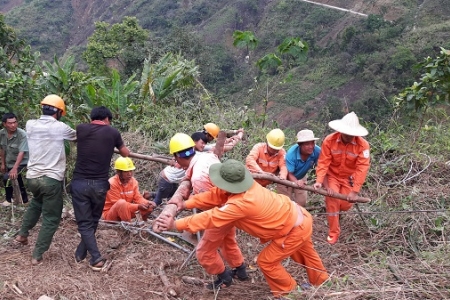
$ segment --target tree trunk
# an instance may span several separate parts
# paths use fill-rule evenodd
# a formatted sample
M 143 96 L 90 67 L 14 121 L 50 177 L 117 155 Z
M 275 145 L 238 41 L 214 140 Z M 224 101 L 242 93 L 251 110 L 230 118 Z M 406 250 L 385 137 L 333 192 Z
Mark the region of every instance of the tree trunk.
M 310 186 L 306 186 L 302 188 L 300 187 L 295 183 L 291 181 L 287 180 L 283 180 L 276 176 L 272 174 L 268 173 L 261 174 L 259 173 L 252 173 L 252 177 L 255 179 L 262 179 L 271 181 L 277 183 L 281 184 L 298 189 L 302 189 L 311 192 L 317 193 L 325 196 L 329 196 L 328 195 L 327 191 L 323 189 L 319 190 L 315 190 L 314 187 Z M 359 197 L 355 200 L 355 202 L 360 203 L 368 203 L 371 201 L 369 198 Z M 332 197 L 347 201 L 347 195 L 336 193 Z
M 192 187 L 191 182 L 186 180 L 187 181 L 182 181 L 174 194 L 171 199 L 175 199 L 176 200 L 180 198 L 184 201 L 185 200 L 189 197 L 191 190 Z M 169 215 L 173 217 L 177 216 L 177 206 L 174 204 L 167 204 L 164 208 L 160 214 L 161 215 Z M 154 232 L 159 232 L 159 229 L 155 221 L 153 227 Z

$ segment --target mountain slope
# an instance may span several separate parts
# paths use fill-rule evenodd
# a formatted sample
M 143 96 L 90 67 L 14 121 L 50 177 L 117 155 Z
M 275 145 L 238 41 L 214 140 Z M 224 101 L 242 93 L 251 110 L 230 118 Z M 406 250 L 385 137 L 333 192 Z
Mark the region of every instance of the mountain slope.
M 263 98 L 269 98 L 269 111 L 284 126 L 299 126 L 309 118 L 320 116 L 324 109 L 331 112 L 330 117 L 342 115 L 342 110 L 358 110 L 369 120 L 377 120 L 390 109 L 386 100 L 413 81 L 412 66 L 424 56 L 433 55 L 440 46 L 450 48 L 449 20 L 450 10 L 443 0 L 380 0 L 368 1 L 346 0 L 319 0 L 314 2 L 347 9 L 370 16 L 366 17 L 298 0 L 235 0 L 227 1 L 201 0 L 107 1 L 103 0 L 83 1 L 43 0 L 23 1 L 12 0 L 0 2 L 0 11 L 8 10 L 5 18 L 35 49 L 41 51 L 43 59 L 49 59 L 55 54 L 59 57 L 73 53 L 80 57 L 88 38 L 92 34 L 95 21 L 120 22 L 124 16 L 137 16 L 142 27 L 151 30 L 153 40 L 163 46 L 172 37 L 172 44 L 179 42 L 174 50 L 181 49 L 188 59 L 196 58 L 203 76 L 201 80 L 222 99 L 260 107 Z M 271 77 L 269 83 L 260 81 L 256 87 L 254 78 L 259 75 L 254 63 L 265 54 L 275 51 L 285 37 L 299 36 L 311 46 L 307 61 L 289 70 L 285 69 Z M 252 30 L 259 40 L 259 47 L 250 53 L 249 63 L 245 63 L 246 52 L 233 47 L 232 33 L 236 30 Z M 179 40 L 173 33 L 178 27 L 184 30 Z M 285 116 L 287 109 L 294 117 Z M 198 45 L 200 50 L 192 51 Z M 374 13 L 383 17 L 373 17 Z

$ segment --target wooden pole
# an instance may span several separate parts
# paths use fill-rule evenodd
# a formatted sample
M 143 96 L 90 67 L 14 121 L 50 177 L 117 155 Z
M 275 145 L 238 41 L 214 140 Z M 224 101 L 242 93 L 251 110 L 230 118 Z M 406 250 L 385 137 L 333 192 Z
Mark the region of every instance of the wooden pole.
M 22 204 L 23 202 L 23 201 L 19 184 L 17 178 L 13 179 L 10 179 L 10 181 L 12 185 L 13 188 L 14 202 L 15 205 Z
M 304 186 L 303 188 L 299 186 L 295 183 L 291 181 L 287 180 L 283 180 L 276 176 L 272 174 L 268 173 L 252 173 L 252 177 L 255 179 L 262 179 L 271 181 L 277 183 L 281 184 L 298 189 L 302 189 L 307 191 L 312 192 L 326 196 L 328 196 L 328 195 L 327 191 L 323 189 L 319 190 L 315 190 L 314 187 L 310 186 Z M 359 197 L 353 202 L 360 203 L 368 203 L 371 201 L 369 198 Z M 347 201 L 347 195 L 342 194 L 338 193 L 334 193 L 333 197 L 336 198 Z
M 214 150 L 214 154 L 216 154 L 219 159 L 221 158 L 224 152 L 224 147 L 225 141 L 227 137 L 227 133 L 224 131 L 220 131 L 217 138 L 216 145 Z
M 173 165 L 176 163 L 175 162 L 172 157 L 161 155 L 154 155 L 156 154 L 149 155 L 145 155 L 131 152 L 129 155 L 129 157 L 134 158 L 157 162 L 169 165 Z M 118 150 L 113 151 L 118 154 L 120 154 Z
M 188 199 L 189 196 L 191 191 L 192 186 L 190 181 L 186 180 L 182 181 L 174 194 L 171 199 L 179 200 L 183 201 L 187 199 Z M 169 215 L 173 217 L 177 216 L 177 206 L 174 204 L 167 204 L 164 208 L 160 214 L 161 215 Z M 152 228 L 155 232 L 159 232 L 159 228 L 156 223 L 155 221 Z

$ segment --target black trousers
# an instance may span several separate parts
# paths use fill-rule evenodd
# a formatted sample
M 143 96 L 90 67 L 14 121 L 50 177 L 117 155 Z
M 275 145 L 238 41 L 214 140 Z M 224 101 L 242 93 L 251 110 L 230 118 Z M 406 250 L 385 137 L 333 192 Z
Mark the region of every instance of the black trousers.
M 13 194 L 13 189 L 12 184 L 9 179 L 9 171 L 13 168 L 8 168 L 7 171 L 7 175 L 6 173 L 3 177 L 3 181 L 5 188 L 6 200 L 11 203 L 12 202 Z M 24 185 L 24 184 L 21 172 L 26 166 L 27 165 L 22 165 L 24 166 L 19 166 L 18 171 L 18 175 L 17 177 L 21 194 L 23 203 L 27 203 L 28 201 L 28 197 L 26 189 Z

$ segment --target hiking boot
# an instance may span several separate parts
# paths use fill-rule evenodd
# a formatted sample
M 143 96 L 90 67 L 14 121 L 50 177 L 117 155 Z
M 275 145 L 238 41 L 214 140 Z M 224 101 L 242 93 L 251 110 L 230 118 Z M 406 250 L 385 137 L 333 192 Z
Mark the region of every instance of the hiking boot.
M 218 274 L 217 278 L 213 283 L 209 283 L 207 286 L 208 289 L 213 290 L 217 290 L 224 287 L 229 287 L 232 283 L 232 272 L 227 268 L 226 267 L 225 271 L 219 274 Z
M 232 270 L 232 272 L 233 278 L 237 278 L 238 280 L 243 281 L 247 280 L 249 278 L 246 271 L 246 267 L 245 263 L 242 263 L 242 265 Z
M 333 245 L 337 243 L 338 239 L 339 236 L 328 236 L 327 238 L 327 242 L 331 245 Z

